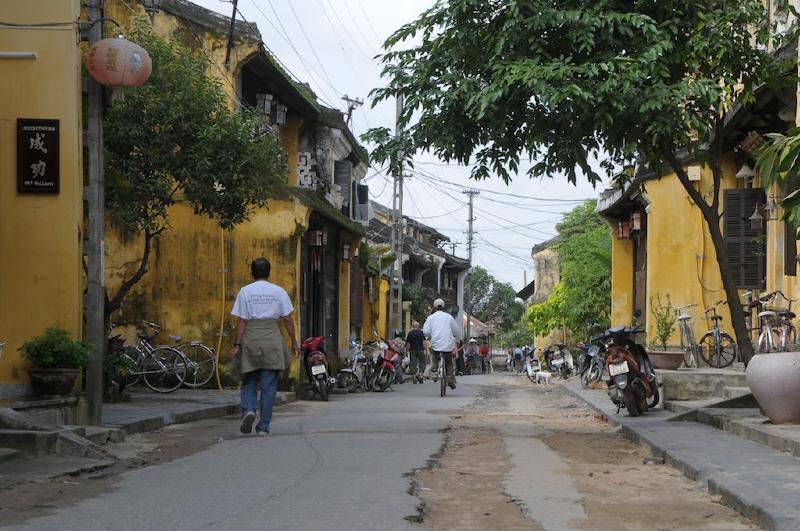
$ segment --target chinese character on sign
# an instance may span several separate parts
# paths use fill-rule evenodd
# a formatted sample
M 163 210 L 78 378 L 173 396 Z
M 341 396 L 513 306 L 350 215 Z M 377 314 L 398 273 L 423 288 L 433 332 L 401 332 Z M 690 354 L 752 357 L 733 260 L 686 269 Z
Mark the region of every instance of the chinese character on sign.
M 40 160 L 36 163 L 31 165 L 32 177 L 35 179 L 39 177 L 44 177 L 46 169 L 46 163 Z
M 60 153 L 59 120 L 53 119 L 39 119 L 17 118 L 17 189 L 19 193 L 60 193 Z
M 30 149 L 36 149 L 46 154 L 48 149 L 44 145 L 44 135 L 40 133 L 36 133 L 34 137 L 30 138 Z

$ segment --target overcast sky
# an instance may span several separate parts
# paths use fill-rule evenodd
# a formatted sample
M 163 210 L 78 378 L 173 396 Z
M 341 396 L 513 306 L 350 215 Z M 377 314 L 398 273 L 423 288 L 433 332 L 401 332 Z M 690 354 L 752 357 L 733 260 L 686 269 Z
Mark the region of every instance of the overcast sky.
M 353 115 L 353 129 L 357 136 L 371 127 L 394 125 L 394 102 L 383 103 L 372 109 L 368 96 L 369 90 L 381 85 L 381 65 L 373 57 L 381 53 L 383 40 L 403 24 L 413 20 L 435 2 L 428 0 L 239 0 L 239 9 L 247 21 L 256 23 L 267 46 L 296 78 L 309 84 L 324 104 L 344 110 L 343 95 L 366 101 Z M 467 196 L 461 191 L 469 187 L 481 189 L 481 194 L 475 198 L 475 228 L 477 232 L 473 263 L 487 268 L 494 276 L 518 289 L 522 288 L 525 269 L 528 281 L 532 279 L 531 246 L 555 236 L 555 226 L 562 213 L 574 207 L 579 200 L 596 197 L 599 190 L 583 181 L 574 186 L 559 178 L 531 181 L 522 174 L 508 187 L 499 179 L 476 183 L 468 179 L 469 168 L 445 165 L 432 156 L 420 155 L 416 160 L 415 173 L 406 181 L 404 213 L 434 227 L 457 243 L 456 255 L 466 256 Z M 373 199 L 391 207 L 391 186 L 389 178 L 382 172 L 370 169 L 367 182 Z M 199 5 L 230 16 L 231 2 L 220 0 L 192 0 Z

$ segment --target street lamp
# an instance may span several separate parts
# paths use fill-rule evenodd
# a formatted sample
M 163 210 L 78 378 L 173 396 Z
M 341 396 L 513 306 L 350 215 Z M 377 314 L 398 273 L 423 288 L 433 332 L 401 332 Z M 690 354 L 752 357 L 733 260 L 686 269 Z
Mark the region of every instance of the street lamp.
M 151 20 L 151 24 L 154 22 L 154 18 L 160 8 L 161 0 L 140 0 L 141 3 Z
M 764 218 L 759 211 L 759 207 L 757 204 L 753 214 L 749 217 L 750 225 L 751 229 L 759 231 L 762 229 L 764 222 Z

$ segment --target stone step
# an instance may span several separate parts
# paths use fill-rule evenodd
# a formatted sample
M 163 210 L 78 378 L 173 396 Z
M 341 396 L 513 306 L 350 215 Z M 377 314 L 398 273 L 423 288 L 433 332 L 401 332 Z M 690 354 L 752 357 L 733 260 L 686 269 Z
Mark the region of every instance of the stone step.
M 10 448 L 0 448 L 0 463 L 6 462 L 16 458 L 16 457 L 20 456 L 21 452 L 19 450 Z
M 657 374 L 661 376 L 663 387 L 662 395 L 665 400 L 703 400 L 717 397 L 722 399 L 724 387 L 747 387 L 746 377 L 743 372 L 727 369 L 702 368 L 698 369 L 656 370 Z
M 697 422 L 708 425 L 782 452 L 788 453 L 796 457 L 800 457 L 800 425 L 773 425 L 767 417 L 763 416 L 758 408 L 703 408 L 697 410 Z
M 38 431 L 30 430 L 0 429 L 0 447 L 15 449 L 19 451 L 26 457 L 39 457 L 47 455 L 54 452 L 59 438 L 59 432 L 55 431 Z
M 125 433 L 122 429 L 113 427 L 95 426 L 78 427 L 74 426 L 67 426 L 64 428 L 78 428 L 82 429 L 81 436 L 97 444 L 102 445 L 111 442 L 122 442 L 125 438 Z
M 749 387 L 739 387 L 727 386 L 722 389 L 722 394 L 724 398 L 736 398 L 744 396 L 751 394 L 751 391 Z

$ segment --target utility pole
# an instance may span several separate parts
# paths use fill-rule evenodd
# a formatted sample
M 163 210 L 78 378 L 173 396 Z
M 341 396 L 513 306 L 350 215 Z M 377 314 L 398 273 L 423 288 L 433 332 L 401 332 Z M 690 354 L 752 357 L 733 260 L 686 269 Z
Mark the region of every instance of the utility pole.
M 474 196 L 481 194 L 476 190 L 464 190 L 462 193 L 469 195 L 469 211 L 467 239 L 468 262 L 471 271 L 473 250 L 474 244 L 474 234 L 473 223 L 475 219 L 473 213 Z M 469 271 L 467 275 L 465 304 L 466 322 L 466 335 L 467 341 L 470 337 L 471 329 L 470 311 L 471 309 L 471 300 L 470 275 Z
M 346 119 L 346 123 L 349 128 L 351 126 L 352 116 L 353 111 L 365 103 L 361 100 L 356 98 L 350 98 L 345 94 L 341 99 L 347 103 Z
M 86 371 L 86 391 L 89 413 L 89 425 L 102 425 L 103 376 L 104 355 L 106 342 L 105 317 L 104 260 L 104 231 L 105 217 L 102 106 L 102 86 L 89 76 L 87 108 L 88 184 L 86 193 L 87 229 L 85 248 L 87 259 L 87 289 L 85 301 L 86 325 L 85 336 L 92 349 L 92 355 Z M 89 21 L 94 23 L 88 31 L 87 38 L 90 45 L 102 39 L 103 0 L 87 0 L 86 5 Z
M 397 154 L 399 160 L 394 172 L 393 179 L 391 245 L 395 258 L 392 268 L 390 278 L 389 303 L 387 319 L 387 335 L 391 335 L 390 331 L 402 328 L 402 267 L 403 219 L 402 211 L 403 205 L 403 167 L 402 160 L 405 154 Z M 399 137 L 403 134 L 400 122 L 403 106 L 403 98 L 401 94 L 396 100 L 396 120 L 395 137 Z M 396 326 L 396 322 L 401 324 Z
M 238 7 L 238 0 L 233 0 L 233 8 L 229 28 L 226 50 L 225 61 L 224 65 L 226 69 L 230 69 L 230 58 L 233 45 L 233 39 L 235 27 L 236 15 Z M 151 22 L 152 24 L 152 17 Z

